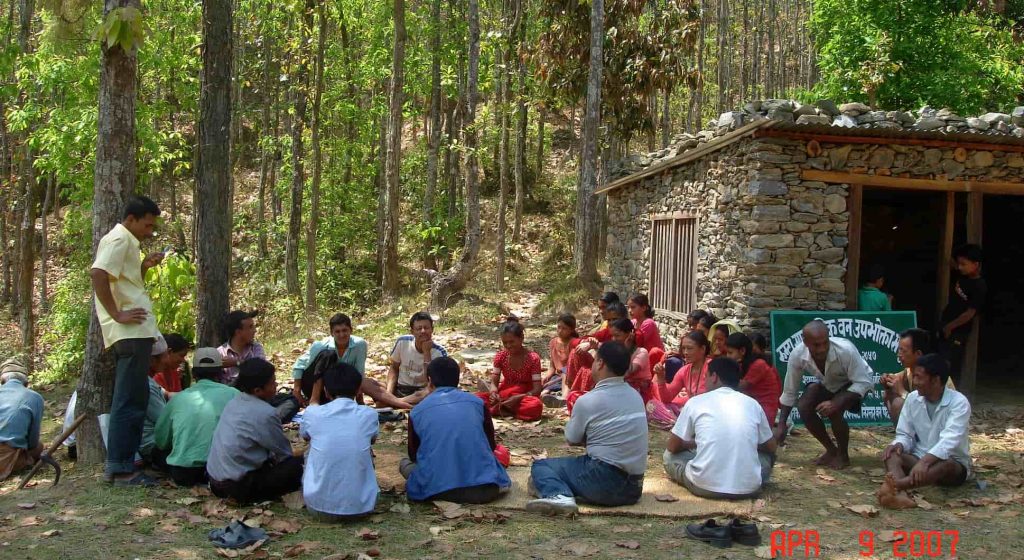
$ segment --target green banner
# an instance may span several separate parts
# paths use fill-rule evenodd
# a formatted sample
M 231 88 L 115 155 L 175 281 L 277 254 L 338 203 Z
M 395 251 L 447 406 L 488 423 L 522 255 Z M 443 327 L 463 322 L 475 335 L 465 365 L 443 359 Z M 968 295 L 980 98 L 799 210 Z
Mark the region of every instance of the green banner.
M 897 354 L 900 332 L 917 326 L 915 311 L 878 312 L 772 311 L 770 317 L 772 354 L 778 370 L 784 380 L 790 355 L 802 342 L 802 329 L 810 320 L 821 319 L 828 325 L 831 336 L 845 338 L 857 347 L 873 371 L 875 386 L 864 398 L 860 416 L 846 412 L 845 417 L 851 425 L 877 425 L 890 423 L 888 412 L 882 401 L 882 389 L 878 381 L 881 374 L 900 372 L 903 368 L 898 361 Z M 795 407 L 789 420 L 791 424 L 803 424 Z M 804 372 L 802 387 L 816 378 L 811 374 Z

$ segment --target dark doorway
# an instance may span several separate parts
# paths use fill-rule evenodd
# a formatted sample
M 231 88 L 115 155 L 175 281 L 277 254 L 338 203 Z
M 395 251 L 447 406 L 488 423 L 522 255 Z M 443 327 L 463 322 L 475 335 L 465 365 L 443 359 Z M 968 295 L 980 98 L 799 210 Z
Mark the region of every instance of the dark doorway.
M 941 308 L 937 299 L 940 282 L 953 282 L 954 270 L 940 278 L 938 267 L 945 214 L 946 192 L 908 191 L 865 188 L 863 196 L 861 255 L 860 269 L 863 276 L 875 262 L 886 268 L 886 290 L 894 296 L 893 307 L 897 310 L 916 310 L 920 327 L 933 331 L 937 328 L 938 314 Z M 1024 275 L 1020 272 L 1024 257 L 1024 244 L 1020 243 L 1013 227 L 1024 217 L 1024 196 L 985 195 L 984 201 L 982 246 L 984 250 L 983 274 L 989 286 L 989 297 L 980 327 L 977 378 L 979 396 L 986 402 L 1002 402 L 1008 397 L 1016 401 L 1024 393 L 1024 377 L 1019 370 L 1024 357 L 1021 342 L 1024 331 Z M 967 194 L 957 193 L 955 199 L 954 247 L 966 242 Z
M 862 230 L 860 272 L 865 276 L 874 263 L 882 265 L 886 271 L 886 283 L 883 290 L 893 295 L 893 309 L 898 310 L 916 310 L 920 327 L 932 330 L 936 324 L 937 292 L 938 281 L 936 277 L 945 211 L 945 193 L 935 192 L 901 191 L 865 188 L 863 195 Z
M 988 303 L 980 325 L 978 379 L 980 388 L 1002 387 L 1000 393 L 1019 402 L 1024 390 L 1024 377 L 1020 372 L 1024 358 L 1024 348 L 1021 343 L 1024 335 L 1024 276 L 1021 272 L 1021 265 L 1024 261 L 1024 244 L 1020 243 L 1018 228 L 1024 214 L 1024 196 L 985 195 L 983 205 L 983 225 L 982 246 L 984 250 L 983 274 L 989 289 Z

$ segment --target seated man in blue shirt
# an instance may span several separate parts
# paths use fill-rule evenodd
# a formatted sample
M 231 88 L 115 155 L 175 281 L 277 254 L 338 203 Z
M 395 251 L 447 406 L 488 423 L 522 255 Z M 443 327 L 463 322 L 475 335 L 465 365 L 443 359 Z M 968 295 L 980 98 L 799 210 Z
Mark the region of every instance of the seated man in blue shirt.
M 573 515 L 578 511 L 577 498 L 584 502 L 607 506 L 635 504 L 641 497 L 648 452 L 648 427 L 645 408 L 641 395 L 623 380 L 630 367 L 631 357 L 629 350 L 620 342 L 608 341 L 598 348 L 592 371 L 595 387 L 576 401 L 572 415 L 565 428 L 565 438 L 570 445 L 586 446 L 587 455 L 538 460 L 532 464 L 530 490 L 540 497 L 527 503 L 526 510 L 549 514 Z
M 430 392 L 412 411 L 409 420 L 408 458 L 402 458 L 399 471 L 408 481 L 406 486 L 408 497 L 415 501 L 440 500 L 459 503 L 487 503 L 494 500 L 511 486 L 509 477 L 494 455 L 496 444 L 492 419 L 482 400 L 473 394 L 458 389 L 460 366 L 448 356 L 432 359 L 427 368 L 428 388 Z
M 28 388 L 27 376 L 9 363 L 0 377 L 0 434 L 0 481 L 4 480 L 14 473 L 37 462 L 44 449 L 40 441 L 40 431 L 44 405 L 43 398 L 37 393 Z

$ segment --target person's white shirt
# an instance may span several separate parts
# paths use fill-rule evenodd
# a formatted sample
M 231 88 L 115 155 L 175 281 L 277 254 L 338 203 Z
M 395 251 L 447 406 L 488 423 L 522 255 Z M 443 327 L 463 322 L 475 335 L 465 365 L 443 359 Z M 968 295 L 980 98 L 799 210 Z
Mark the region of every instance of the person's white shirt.
M 762 407 L 752 398 L 729 387 L 721 387 L 712 391 L 692 397 L 683 409 L 672 430 L 673 434 L 686 441 L 696 441 L 696 457 L 687 463 L 684 475 L 697 487 L 712 492 L 741 495 L 754 493 L 762 486 L 761 465 L 759 461 L 757 446 L 772 439 L 772 431 Z
M 417 349 L 414 335 L 403 335 L 397 339 L 390 356 L 392 362 L 399 363 L 399 373 L 397 383 L 401 385 L 420 387 L 426 386 L 427 382 L 426 371 L 426 363 L 435 358 L 448 356 L 446 350 L 435 342 L 432 342 L 431 355 L 430 360 L 425 360 L 423 354 Z
M 303 496 L 307 507 L 318 512 L 339 515 L 357 515 L 374 511 L 379 490 L 371 454 L 371 446 L 379 431 L 378 414 L 372 408 L 356 404 L 352 399 L 340 398 L 323 405 L 312 405 L 306 408 L 301 422 L 300 435 L 311 440 L 302 480 Z
M 895 437 L 891 444 L 901 443 L 904 451 L 920 458 L 929 453 L 941 460 L 951 459 L 963 465 L 970 476 L 971 464 L 969 445 L 969 422 L 971 414 L 971 406 L 967 398 L 961 393 L 955 390 L 945 388 L 933 416 L 929 417 L 925 397 L 916 390 L 908 395 L 898 421 Z
M 780 401 L 783 406 L 795 406 L 805 372 L 812 375 L 829 391 L 835 393 L 849 383 L 848 390 L 863 397 L 874 387 L 874 378 L 872 370 L 853 343 L 845 339 L 837 337 L 830 337 L 829 350 L 825 365 L 825 371 L 821 372 L 804 343 L 799 344 L 790 356 L 787 366 L 787 372 Z

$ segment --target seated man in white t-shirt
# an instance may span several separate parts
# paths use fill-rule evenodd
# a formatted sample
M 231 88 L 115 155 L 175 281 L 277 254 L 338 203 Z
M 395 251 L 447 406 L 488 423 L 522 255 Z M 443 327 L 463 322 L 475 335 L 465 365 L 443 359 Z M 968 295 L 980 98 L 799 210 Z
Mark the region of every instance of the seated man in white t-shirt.
M 409 321 L 411 334 L 402 336 L 397 339 L 390 356 L 390 366 L 387 382 L 387 392 L 401 398 L 416 395 L 415 400 L 406 399 L 411 405 L 428 395 L 426 388 L 428 383 L 426 367 L 433 359 L 447 356 L 446 349 L 432 341 L 433 327 L 433 319 L 429 313 L 421 311 L 413 314 Z
M 301 422 L 300 435 L 310 441 L 302 483 L 305 505 L 312 515 L 323 521 L 338 521 L 366 515 L 374 511 L 379 490 L 374 467 L 371 448 L 377 437 L 379 428 L 377 412 L 372 408 L 356 403 L 354 398 L 361 385 L 362 377 L 357 369 L 348 363 L 339 362 L 327 368 L 322 377 L 324 390 L 332 400 L 323 405 L 313 404 L 307 407 Z
M 741 376 L 739 364 L 727 358 L 717 358 L 711 361 L 707 369 L 706 392 L 691 398 L 682 411 L 672 431 L 663 458 L 666 471 L 673 480 L 681 484 L 697 496 L 714 499 L 740 499 L 756 496 L 770 476 L 777 446 L 770 425 L 762 407 L 753 399 L 737 390 Z

